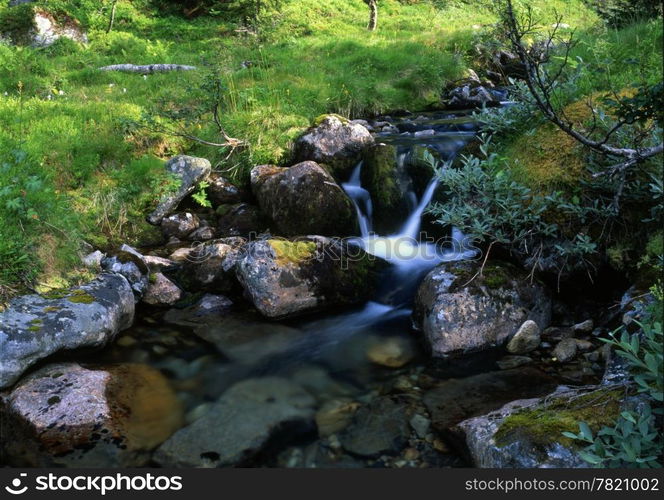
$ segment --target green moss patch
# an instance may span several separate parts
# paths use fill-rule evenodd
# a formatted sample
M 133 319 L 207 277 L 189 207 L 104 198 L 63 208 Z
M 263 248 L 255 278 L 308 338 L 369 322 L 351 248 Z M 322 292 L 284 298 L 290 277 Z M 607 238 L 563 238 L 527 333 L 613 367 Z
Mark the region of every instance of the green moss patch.
M 95 298 L 84 290 L 78 289 L 73 291 L 71 295 L 68 298 L 69 301 L 75 303 L 91 304 L 91 303 L 95 302 Z
M 517 440 L 526 440 L 539 449 L 543 449 L 556 442 L 568 447 L 575 447 L 576 443 L 572 439 L 562 436 L 563 432 L 578 432 L 578 422 L 586 422 L 594 432 L 607 425 L 612 425 L 620 412 L 621 403 L 624 393 L 618 390 L 600 390 L 580 396 L 574 399 L 566 398 L 560 398 L 534 408 L 520 411 L 509 416 L 503 421 L 495 435 L 495 441 L 498 446 L 504 446 Z
M 278 265 L 298 264 L 309 259 L 314 255 L 317 246 L 314 242 L 308 241 L 297 241 L 279 240 L 273 239 L 268 241 L 275 254 Z

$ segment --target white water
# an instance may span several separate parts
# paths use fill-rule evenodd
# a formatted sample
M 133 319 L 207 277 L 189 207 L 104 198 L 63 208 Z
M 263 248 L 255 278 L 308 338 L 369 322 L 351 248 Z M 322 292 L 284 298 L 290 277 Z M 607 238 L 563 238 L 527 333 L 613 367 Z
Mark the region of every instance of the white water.
M 422 214 L 429 204 L 438 185 L 436 176 L 430 181 L 418 203 L 414 191 L 407 194 L 416 201 L 415 207 L 399 231 L 395 234 L 384 236 L 377 235 L 371 231 L 372 223 L 372 205 L 370 193 L 361 186 L 361 174 L 362 162 L 360 162 L 353 172 L 349 181 L 341 185 L 355 205 L 359 222 L 361 237 L 353 241 L 367 252 L 378 257 L 382 258 L 405 271 L 425 270 L 433 267 L 441 262 L 465 259 L 474 256 L 474 250 L 464 250 L 464 236 L 455 228 L 452 233 L 452 240 L 446 246 L 430 241 L 421 241 L 420 231 Z M 398 160 L 403 161 L 402 156 Z

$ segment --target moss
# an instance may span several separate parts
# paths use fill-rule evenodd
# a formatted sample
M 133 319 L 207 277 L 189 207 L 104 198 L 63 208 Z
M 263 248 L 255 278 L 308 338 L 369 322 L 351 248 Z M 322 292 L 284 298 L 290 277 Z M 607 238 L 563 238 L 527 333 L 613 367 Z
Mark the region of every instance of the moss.
M 84 290 L 80 289 L 76 289 L 78 290 L 74 290 L 68 298 L 69 301 L 73 303 L 78 303 L 89 304 L 94 303 L 96 299 L 91 295 Z
M 157 280 L 157 274 L 153 272 L 151 273 L 150 273 L 148 278 L 150 284 L 155 284 Z
M 512 277 L 508 271 L 508 268 L 504 266 L 494 265 L 489 264 L 485 266 L 483 272 L 481 280 L 484 285 L 491 289 L 495 289 L 502 288 L 510 284 L 512 280 Z
M 64 298 L 68 296 L 69 292 L 68 290 L 64 289 L 59 289 L 55 290 L 52 290 L 46 293 L 42 294 L 43 297 L 50 300 L 55 300 Z
M 331 116 L 335 117 L 340 120 L 343 124 L 348 124 L 349 120 L 346 118 L 338 114 L 334 113 L 329 113 L 331 114 L 327 114 L 319 115 L 319 116 L 315 118 L 313 122 L 314 126 L 318 126 L 327 118 Z
M 578 432 L 578 422 L 586 422 L 594 432 L 605 426 L 613 424 L 620 411 L 622 398 L 625 394 L 619 390 L 600 390 L 582 396 L 571 401 L 567 398 L 559 398 L 545 405 L 541 405 L 533 409 L 528 409 L 512 414 L 503 421 L 495 435 L 495 441 L 498 446 L 504 446 L 516 440 L 526 440 L 538 449 L 543 449 L 555 442 L 568 447 L 573 447 L 577 445 L 575 441 L 562 435 L 563 432 Z
M 49 405 L 53 405 L 59 403 L 61 400 L 62 399 L 58 396 L 52 396 L 47 400 L 47 404 Z
M 29 322 L 30 326 L 31 325 L 28 329 L 28 331 L 35 332 L 40 331 L 43 325 L 43 321 L 42 320 L 37 318 Z
M 309 241 L 294 241 L 270 239 L 268 242 L 272 248 L 275 254 L 278 265 L 298 264 L 312 257 L 317 249 L 316 243 Z
M 47 306 L 49 307 L 45 307 L 43 310 L 44 313 L 56 312 L 60 310 L 62 308 L 55 306 Z

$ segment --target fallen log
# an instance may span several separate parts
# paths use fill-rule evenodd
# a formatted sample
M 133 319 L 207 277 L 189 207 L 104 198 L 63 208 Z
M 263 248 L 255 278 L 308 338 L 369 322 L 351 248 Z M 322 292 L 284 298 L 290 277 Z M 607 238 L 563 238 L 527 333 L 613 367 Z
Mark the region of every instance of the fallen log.
M 196 66 L 191 66 L 175 64 L 155 64 L 145 65 L 123 64 L 117 64 L 108 66 L 100 67 L 99 70 L 104 71 L 116 71 L 137 73 L 145 75 L 159 72 L 178 71 L 186 71 L 195 70 Z

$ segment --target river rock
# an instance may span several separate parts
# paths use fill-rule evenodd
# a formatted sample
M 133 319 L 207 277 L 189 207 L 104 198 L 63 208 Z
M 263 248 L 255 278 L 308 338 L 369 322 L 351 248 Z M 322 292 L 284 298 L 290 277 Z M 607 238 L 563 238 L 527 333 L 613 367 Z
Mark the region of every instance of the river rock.
M 319 237 L 310 237 L 294 241 L 270 239 L 251 242 L 236 267 L 238 279 L 244 288 L 246 294 L 260 313 L 269 318 L 282 318 L 336 306 L 354 304 L 368 299 L 374 290 L 378 271 L 384 263 L 358 248 L 336 240 Z
M 217 232 L 219 237 L 225 237 L 236 236 L 249 237 L 253 234 L 258 234 L 264 232 L 269 225 L 257 206 L 245 203 L 240 203 L 233 205 L 223 205 L 219 206 L 216 212 L 218 216 L 217 223 Z
M 269 441 L 282 440 L 285 444 L 315 430 L 313 405 L 315 399 L 298 385 L 286 379 L 275 377 L 267 377 L 242 381 L 228 389 L 214 405 L 198 420 L 177 432 L 157 449 L 153 459 L 159 464 L 166 467 L 216 467 L 232 465 L 246 465 Z
M 130 285 L 135 297 L 135 302 L 138 302 L 146 291 L 149 285 L 149 268 L 144 260 L 142 255 L 132 248 L 124 244 L 120 249 L 113 254 L 104 257 L 101 261 L 101 266 L 102 270 L 108 273 L 118 274 L 124 277 Z
M 30 467 L 133 467 L 146 465 L 150 458 L 150 451 L 167 439 L 182 423 L 182 408 L 166 379 L 157 371 L 145 365 L 128 364 L 85 368 L 75 363 L 59 363 L 46 366 L 22 379 L 11 392 L 0 395 L 0 412 L 3 436 L 13 436 L 3 440 L 3 455 L 13 466 Z
M 358 123 L 353 123 L 337 115 L 328 115 L 319 118 L 315 126 L 306 131 L 302 136 L 295 141 L 293 155 L 293 161 L 300 162 L 310 160 L 324 164 L 329 167 L 337 179 L 346 179 L 352 170 L 358 163 L 365 148 L 374 144 L 374 139 L 368 130 L 362 125 Z
M 316 413 L 315 418 L 319 435 L 323 437 L 328 436 L 341 431 L 349 425 L 355 412 L 356 412 L 360 404 L 354 401 L 344 398 L 339 398 L 326 401 Z
M 206 189 L 207 196 L 213 207 L 225 204 L 235 204 L 243 202 L 247 198 L 247 194 L 243 190 L 236 186 L 224 177 L 216 173 L 212 173 L 207 180 L 208 186 Z
M 94 271 L 101 271 L 101 262 L 105 255 L 105 254 L 98 250 L 95 251 L 90 253 L 86 255 L 81 259 L 83 264 L 85 267 Z
M 166 237 L 174 237 L 182 240 L 186 239 L 188 235 L 198 228 L 200 224 L 200 220 L 196 215 L 188 212 L 170 215 L 164 218 L 161 222 L 161 227 L 162 231 Z
M 114 338 L 118 332 L 131 326 L 134 316 L 134 296 L 127 280 L 122 275 L 104 274 L 86 285 L 69 290 L 44 295 L 26 295 L 12 300 L 6 310 L 0 313 L 0 388 L 8 387 L 15 382 L 24 371 L 38 361 L 59 351 L 87 347 L 101 347 Z
M 507 370 L 520 367 L 529 364 L 533 362 L 533 359 L 527 356 L 513 355 L 515 356 L 506 356 L 495 362 L 501 370 Z
M 15 18 L 13 23 L 8 26 L 0 26 L 0 39 L 6 39 L 17 45 L 28 45 L 34 47 L 48 47 L 61 38 L 66 38 L 83 43 L 88 43 L 87 35 L 79 22 L 66 14 L 55 12 L 50 12 L 42 7 L 37 7 L 30 5 L 31 1 L 15 1 L 9 3 L 10 12 Z
M 182 200 L 196 189 L 199 183 L 203 181 L 210 175 L 211 169 L 211 163 L 206 159 L 183 155 L 179 155 L 166 162 L 165 167 L 168 174 L 177 179 L 178 187 L 176 192 L 164 195 L 156 209 L 146 218 L 150 224 L 159 225 L 163 219 L 174 211 Z
M 404 397 L 394 396 L 382 396 L 357 410 L 350 425 L 339 435 L 340 442 L 344 449 L 351 454 L 357 456 L 372 458 L 385 454 L 394 455 L 403 449 L 407 443 L 410 433 L 409 421 L 412 415 L 412 411 L 408 407 Z
M 466 85 L 462 85 L 451 90 L 448 95 L 447 102 L 448 109 L 464 109 L 479 108 L 487 106 L 494 106 L 499 105 L 500 99 L 483 86 Z
M 174 304 L 182 298 L 183 293 L 181 289 L 160 272 L 150 274 L 149 282 L 150 282 L 147 290 L 142 299 L 144 303 L 157 306 L 169 306 Z
M 537 324 L 531 320 L 526 320 L 519 328 L 514 336 L 509 341 L 506 347 L 507 351 L 513 354 L 524 354 L 535 350 L 539 345 L 541 341 L 540 334 L 540 330 Z
M 211 240 L 216 237 L 216 232 L 215 228 L 206 224 L 202 226 L 190 233 L 187 237 L 188 240 L 195 242 L 202 242 Z
M 555 380 L 538 370 L 530 367 L 484 373 L 460 379 L 450 379 L 441 382 L 424 394 L 423 401 L 430 414 L 433 428 L 440 432 L 444 432 L 461 421 L 496 409 L 510 401 L 521 398 L 541 396 L 550 393 L 556 386 Z
M 170 309 L 164 314 L 163 319 L 165 322 L 182 326 L 196 326 L 214 323 L 218 318 L 226 315 L 230 311 L 233 306 L 233 302 L 226 297 L 221 295 L 205 294 L 199 301 L 194 304 L 187 307 L 175 309 Z
M 205 291 L 226 293 L 233 290 L 237 283 L 235 268 L 237 263 L 245 253 L 246 239 L 238 237 L 232 237 L 214 240 L 198 246 L 193 251 L 188 253 L 185 259 L 181 261 L 181 269 L 174 276 L 175 280 L 188 290 L 195 292 Z
M 573 332 L 585 334 L 591 333 L 594 327 L 594 323 L 592 319 L 588 319 L 580 323 L 573 325 L 572 329 L 575 331 Z
M 374 230 L 379 234 L 393 234 L 397 232 L 401 224 L 407 219 L 410 209 L 408 202 L 408 193 L 413 189 L 410 177 L 406 171 L 405 164 L 397 161 L 397 152 L 395 146 L 380 143 L 368 148 L 364 154 L 363 164 L 361 168 L 361 185 L 370 193 L 373 210 L 373 216 Z
M 552 354 L 559 362 L 564 363 L 572 360 L 576 356 L 577 350 L 577 341 L 572 338 L 567 338 L 569 339 L 564 339 L 559 342 L 554 349 Z
M 388 338 L 377 338 L 369 347 L 367 351 L 367 358 L 374 364 L 391 368 L 399 368 L 410 362 L 415 356 L 414 346 L 406 339 L 402 337 L 390 337 Z
M 606 424 L 612 427 L 621 411 L 634 408 L 638 405 L 638 398 L 624 398 L 624 389 L 594 387 L 585 394 L 579 390 L 571 391 L 562 386 L 542 399 L 527 399 L 512 401 L 496 411 L 461 422 L 451 431 L 457 446 L 468 455 L 475 467 L 486 468 L 570 468 L 589 467 L 588 463 L 582 460 L 578 452 L 584 445 L 575 446 L 574 442 L 563 436 L 562 431 L 578 433 L 578 422 L 586 421 L 594 432 Z
M 356 234 L 357 221 L 356 212 L 351 200 L 328 172 L 315 162 L 306 161 L 287 168 L 282 168 L 270 165 L 256 166 L 251 172 L 251 186 L 261 209 L 275 224 L 273 233 L 285 236 L 294 236 L 312 234 L 318 234 L 328 236 L 345 236 Z
M 459 262 L 450 264 L 443 264 L 433 269 L 425 278 L 417 292 L 413 317 L 415 327 L 421 330 L 434 357 L 445 357 L 452 354 L 484 350 L 501 344 L 511 337 L 526 320 L 533 320 L 540 329 L 548 326 L 551 315 L 551 297 L 546 288 L 536 281 L 531 282 L 524 272 L 510 265 L 493 263 L 485 266 L 482 275 L 477 275 L 480 264 L 471 262 Z

